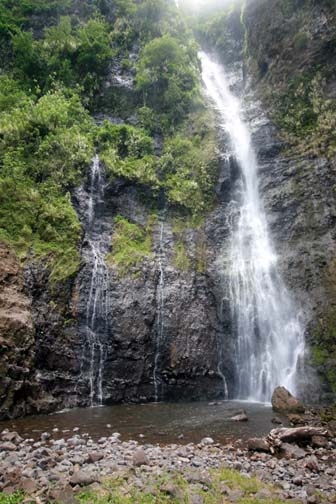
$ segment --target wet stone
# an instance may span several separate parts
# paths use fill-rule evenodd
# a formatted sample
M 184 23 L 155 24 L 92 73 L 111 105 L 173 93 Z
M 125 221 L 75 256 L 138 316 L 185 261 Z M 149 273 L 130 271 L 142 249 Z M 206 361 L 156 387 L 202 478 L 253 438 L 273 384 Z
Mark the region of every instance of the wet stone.
M 133 455 L 133 465 L 137 467 L 141 466 L 142 465 L 147 465 L 149 462 L 148 458 L 144 450 L 142 449 L 138 449 L 140 450 L 135 451 Z
M 329 444 L 328 440 L 323 436 L 313 436 L 311 442 L 312 442 L 312 446 L 318 448 L 327 448 Z
M 169 483 L 165 484 L 159 489 L 163 492 L 172 497 L 172 498 L 182 502 L 184 499 L 184 494 L 181 489 L 174 485 Z
M 189 497 L 189 504 L 204 504 L 204 500 L 202 496 L 197 494 L 191 494 Z
M 49 497 L 57 502 L 57 504 L 78 504 L 78 502 L 75 498 L 73 489 L 70 485 L 66 485 L 62 487 L 57 487 L 51 490 L 49 494 Z
M 1 440 L 4 442 L 11 442 L 15 444 L 21 443 L 23 440 L 23 438 L 16 432 L 15 431 L 11 432 L 7 431 L 3 431 L 0 436 Z
M 91 463 L 95 463 L 103 459 L 104 459 L 105 455 L 103 452 L 91 452 L 90 454 L 89 452 L 86 462 Z
M 248 420 L 247 414 L 243 413 L 242 414 L 236 415 L 230 418 L 231 421 L 240 422 L 247 422 Z
M 250 450 L 251 451 L 270 452 L 270 447 L 266 440 L 263 438 L 250 438 L 247 443 L 249 451 Z
M 20 489 L 25 493 L 29 495 L 34 494 L 38 489 L 38 485 L 35 480 L 28 478 L 26 478 L 22 480 L 20 484 Z
M 76 485 L 83 486 L 87 486 L 93 483 L 98 481 L 99 479 L 97 475 L 92 473 L 88 473 L 83 471 L 77 471 L 71 476 L 70 480 L 70 484 L 74 486 Z
M 0 443 L 0 452 L 3 451 L 15 451 L 17 450 L 17 446 L 12 442 L 8 442 L 10 441 L 6 442 Z
M 320 470 L 318 459 L 314 455 L 309 457 L 305 460 L 304 467 L 310 470 L 315 472 L 319 472 Z
M 290 459 L 294 458 L 295 459 L 300 459 L 304 458 L 307 454 L 306 451 L 295 445 L 287 443 L 282 443 L 281 446 L 281 453 L 286 457 L 284 458 Z

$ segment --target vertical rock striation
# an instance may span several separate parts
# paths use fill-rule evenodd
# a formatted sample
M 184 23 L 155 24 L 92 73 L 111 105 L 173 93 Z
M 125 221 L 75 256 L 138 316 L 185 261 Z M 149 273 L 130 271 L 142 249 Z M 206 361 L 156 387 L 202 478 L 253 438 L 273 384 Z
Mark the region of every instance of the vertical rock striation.
M 23 415 L 32 411 L 32 406 L 28 399 L 32 394 L 34 387 L 34 377 L 33 362 L 35 353 L 34 328 L 31 310 L 31 300 L 24 290 L 23 272 L 15 255 L 6 245 L 0 243 L 0 418 Z

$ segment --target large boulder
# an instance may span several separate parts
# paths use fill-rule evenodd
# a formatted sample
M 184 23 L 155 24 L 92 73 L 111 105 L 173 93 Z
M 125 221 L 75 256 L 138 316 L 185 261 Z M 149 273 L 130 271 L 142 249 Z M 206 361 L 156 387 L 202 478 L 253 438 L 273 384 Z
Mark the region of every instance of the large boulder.
M 266 439 L 264 438 L 249 438 L 247 442 L 248 450 L 251 451 L 265 452 L 269 452 L 271 451 L 270 446 Z
M 287 413 L 304 413 L 305 409 L 304 405 L 296 398 L 284 387 L 277 387 L 274 391 L 271 400 L 273 410 L 275 411 Z

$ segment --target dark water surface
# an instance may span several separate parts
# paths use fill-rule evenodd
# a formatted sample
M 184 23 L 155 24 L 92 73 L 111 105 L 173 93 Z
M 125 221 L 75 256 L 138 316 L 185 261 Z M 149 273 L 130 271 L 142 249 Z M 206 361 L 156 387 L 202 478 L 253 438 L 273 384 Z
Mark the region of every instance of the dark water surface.
M 73 435 L 73 429 L 77 427 L 80 434 L 88 433 L 95 441 L 101 437 L 110 435 L 114 432 L 119 432 L 123 441 L 134 439 L 140 440 L 145 443 L 178 443 L 199 442 L 202 438 L 211 436 L 216 442 L 224 443 L 240 439 L 245 440 L 250 437 L 264 436 L 274 427 L 270 420 L 275 416 L 270 406 L 258 403 L 224 401 L 216 403 L 199 402 L 187 403 L 154 403 L 139 405 L 120 405 L 82 409 L 75 409 L 47 415 L 32 416 L 10 421 L 0 422 L 0 431 L 6 428 L 16 431 L 25 438 L 39 438 L 41 433 L 46 431 L 50 432 L 56 428 L 60 431 L 52 433 L 54 438 L 66 438 Z M 248 422 L 234 422 L 229 418 L 243 410 L 247 412 Z

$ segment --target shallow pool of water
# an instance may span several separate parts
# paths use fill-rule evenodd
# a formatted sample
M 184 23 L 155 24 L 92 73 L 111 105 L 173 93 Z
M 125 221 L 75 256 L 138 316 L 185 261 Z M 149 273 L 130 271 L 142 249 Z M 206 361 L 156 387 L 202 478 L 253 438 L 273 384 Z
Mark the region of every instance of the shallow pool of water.
M 146 443 L 178 443 L 199 442 L 202 438 L 210 436 L 217 442 L 225 443 L 239 439 L 245 440 L 250 437 L 257 437 L 266 435 L 274 426 L 271 422 L 274 415 L 270 406 L 258 403 L 222 401 L 215 403 L 200 402 L 186 403 L 155 403 L 135 405 L 120 405 L 82 409 L 75 409 L 47 415 L 32 416 L 10 421 L 0 422 L 0 430 L 7 428 L 15 430 L 22 436 L 26 438 L 31 437 L 38 439 L 41 433 L 46 431 L 50 432 L 56 428 L 60 430 L 52 434 L 56 438 L 73 436 L 73 428 L 79 428 L 79 434 L 87 433 L 96 440 L 104 436 L 108 436 L 115 432 L 120 432 L 122 440 L 136 439 Z M 248 422 L 236 422 L 229 419 L 242 409 L 246 411 L 248 418 Z

